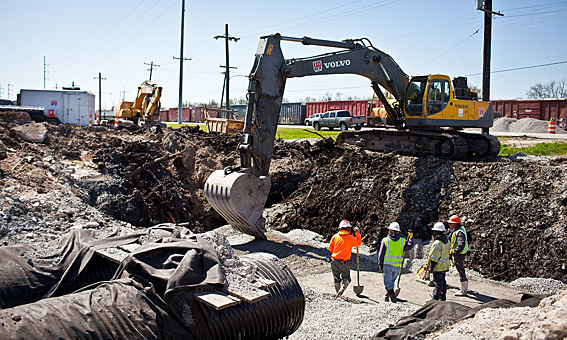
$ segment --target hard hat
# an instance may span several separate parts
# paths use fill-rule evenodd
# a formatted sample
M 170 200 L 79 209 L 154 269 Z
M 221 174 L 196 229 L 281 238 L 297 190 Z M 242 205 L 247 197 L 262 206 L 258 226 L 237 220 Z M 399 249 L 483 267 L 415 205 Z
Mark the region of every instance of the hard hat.
M 436 222 L 433 227 L 432 230 L 433 231 L 437 231 L 444 232 L 447 230 L 442 222 Z
M 342 229 L 346 228 L 351 227 L 351 225 L 349 221 L 345 219 L 346 220 L 342 220 L 339 225 L 339 229 Z
M 450 223 L 456 223 L 460 224 L 461 223 L 461 219 L 456 215 L 452 215 L 447 222 Z
M 391 230 L 399 232 L 401 232 L 399 224 L 397 222 L 393 222 L 389 225 L 388 229 Z

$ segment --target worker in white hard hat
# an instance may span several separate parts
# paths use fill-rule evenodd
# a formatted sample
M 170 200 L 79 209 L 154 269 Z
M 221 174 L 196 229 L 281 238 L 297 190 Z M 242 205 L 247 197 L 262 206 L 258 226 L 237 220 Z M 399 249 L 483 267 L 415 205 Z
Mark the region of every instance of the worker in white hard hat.
M 446 299 L 447 285 L 445 277 L 446 273 L 449 269 L 450 265 L 449 252 L 450 254 L 450 246 L 448 238 L 445 234 L 446 228 L 442 222 L 436 222 L 432 229 L 434 240 L 430 247 L 428 262 L 429 266 L 428 270 L 433 274 L 434 289 L 432 296 L 433 300 L 438 300 L 445 301 Z
M 336 292 L 338 296 L 342 295 L 351 281 L 350 272 L 350 261 L 352 249 L 354 247 L 358 247 L 362 244 L 362 240 L 359 228 L 355 227 L 353 228 L 348 220 L 342 220 L 339 225 L 339 232 L 333 236 L 328 249 L 331 253 L 331 266 L 334 282 Z
M 386 291 L 384 298 L 385 301 L 397 302 L 397 298 L 394 289 L 395 282 L 401 271 L 402 260 L 405 253 L 413 247 L 413 241 L 411 231 L 408 235 L 408 240 L 400 235 L 401 230 L 398 222 L 391 222 L 388 227 L 388 235 L 382 239 L 379 254 L 379 268 L 383 275 L 384 284 Z

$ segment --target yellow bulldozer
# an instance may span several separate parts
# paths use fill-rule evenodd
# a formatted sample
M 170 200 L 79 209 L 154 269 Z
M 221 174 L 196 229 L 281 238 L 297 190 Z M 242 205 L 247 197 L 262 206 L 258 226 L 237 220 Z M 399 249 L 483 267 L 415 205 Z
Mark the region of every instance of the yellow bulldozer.
M 162 92 L 162 88 L 148 81 L 144 81 L 138 88 L 136 99 L 133 101 L 123 101 L 118 105 L 115 106 L 115 116 L 118 120 L 119 124 L 131 125 L 134 124 L 142 126 L 154 124 L 159 116 L 160 100 Z

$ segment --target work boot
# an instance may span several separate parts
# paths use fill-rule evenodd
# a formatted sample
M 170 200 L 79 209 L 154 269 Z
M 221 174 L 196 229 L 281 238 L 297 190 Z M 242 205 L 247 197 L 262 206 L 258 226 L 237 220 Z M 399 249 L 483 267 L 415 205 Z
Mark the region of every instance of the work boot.
M 336 283 L 334 284 L 336 293 L 338 293 L 341 287 L 341 284 L 340 283 Z
M 397 301 L 397 298 L 393 289 L 389 290 L 387 290 L 387 292 L 391 302 L 394 303 L 398 302 Z
M 347 280 L 342 280 L 342 282 L 339 291 L 337 293 L 337 297 L 342 295 L 347 288 L 350 282 Z
M 467 296 L 468 288 L 468 281 L 463 281 L 465 282 L 461 282 L 461 291 L 456 293 L 455 296 Z
M 386 292 L 386 294 L 384 296 L 384 300 L 385 302 L 389 302 L 390 300 L 388 292 Z

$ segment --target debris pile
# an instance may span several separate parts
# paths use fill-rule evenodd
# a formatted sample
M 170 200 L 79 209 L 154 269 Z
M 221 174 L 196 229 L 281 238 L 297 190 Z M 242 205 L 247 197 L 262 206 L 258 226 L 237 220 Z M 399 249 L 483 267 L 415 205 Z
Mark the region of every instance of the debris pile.
M 563 339 L 567 337 L 567 323 L 557 320 L 567 320 L 567 291 L 564 291 L 542 300 L 537 307 L 519 307 L 495 309 L 487 308 L 480 311 L 473 318 L 464 320 L 446 330 L 429 335 L 426 339 L 446 340 L 453 339 L 511 339 Z
M 567 239 L 567 184 L 564 180 L 567 167 L 567 158 L 502 158 L 489 162 L 461 162 L 428 157 L 410 157 L 384 152 L 361 151 L 353 147 L 337 144 L 330 139 L 323 139 L 314 144 L 305 141 L 287 142 L 276 140 L 271 167 L 272 188 L 268 199 L 266 217 L 268 227 L 285 232 L 295 229 L 307 229 L 322 235 L 327 243 L 340 220 L 347 218 L 362 229 L 365 244 L 377 246 L 386 232 L 384 227 L 394 220 L 399 221 L 404 234 L 411 228 L 417 238 L 430 239 L 430 227 L 437 221 L 445 221 L 451 214 L 459 214 L 469 231 L 471 255 L 466 260 L 467 266 L 497 280 L 510 281 L 525 276 L 548 278 L 567 282 L 567 256 L 563 250 Z M 0 161 L 0 237 L 4 244 L 49 242 L 71 227 L 91 223 L 91 227 L 103 229 L 126 225 L 142 228 L 165 222 L 183 224 L 197 233 L 213 229 L 226 223 L 209 205 L 203 195 L 203 186 L 211 171 L 239 164 L 237 145 L 242 137 L 203 133 L 194 127 L 174 129 L 154 127 L 143 129 L 135 127 L 110 130 L 100 127 L 77 128 L 46 125 L 47 133 L 44 143 L 26 142 L 13 132 L 16 123 L 0 120 L 0 141 L 5 145 L 6 158 Z

